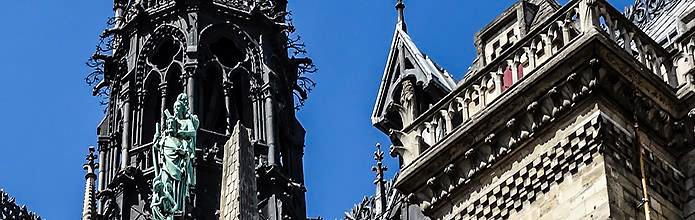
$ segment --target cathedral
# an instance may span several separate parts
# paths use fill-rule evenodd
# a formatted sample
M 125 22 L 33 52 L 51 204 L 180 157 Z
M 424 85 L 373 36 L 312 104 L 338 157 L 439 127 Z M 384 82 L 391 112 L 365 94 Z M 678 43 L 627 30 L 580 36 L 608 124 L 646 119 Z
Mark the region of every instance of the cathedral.
M 390 138 L 392 145 L 382 150 L 379 146 L 375 154 L 376 190 L 373 196 L 366 197 L 345 214 L 345 220 L 489 219 L 695 219 L 695 77 L 695 2 L 691 0 L 638 0 L 621 12 L 605 0 L 571 0 L 562 5 L 554 0 L 519 0 L 474 35 L 475 59 L 461 81 L 454 80 L 451 74 L 418 49 L 408 33 L 419 28 L 406 26 L 404 1 L 400 0 L 395 4 L 398 18 L 371 120 L 372 124 Z M 386 152 L 399 160 L 395 178 L 386 180 L 382 161 Z
M 458 80 L 418 48 L 408 33 L 418 29 L 406 25 L 405 1 L 396 1 L 397 22 L 371 119 L 372 124 L 390 138 L 391 145 L 375 149 L 375 195 L 366 197 L 344 215 L 349 220 L 488 219 L 695 219 L 695 70 L 695 2 L 691 0 L 639 0 L 621 12 L 605 0 L 570 0 L 563 5 L 553 0 L 518 0 L 473 36 L 476 57 L 462 80 Z M 314 82 L 303 75 L 316 70 L 298 38 L 287 11 L 287 0 L 113 0 L 113 17 L 88 65 L 95 69 L 87 78 L 96 96 L 102 96 L 106 115 L 96 127 L 97 146 L 88 148 L 82 220 L 185 220 L 198 219 L 253 220 L 302 220 L 307 219 L 303 166 L 305 130 L 296 117 L 296 107 L 301 106 Z M 384 157 L 396 157 L 400 165 L 391 169 L 397 173 L 393 179 L 385 179 Z M 15 214 L 36 217 L 33 213 L 15 207 Z

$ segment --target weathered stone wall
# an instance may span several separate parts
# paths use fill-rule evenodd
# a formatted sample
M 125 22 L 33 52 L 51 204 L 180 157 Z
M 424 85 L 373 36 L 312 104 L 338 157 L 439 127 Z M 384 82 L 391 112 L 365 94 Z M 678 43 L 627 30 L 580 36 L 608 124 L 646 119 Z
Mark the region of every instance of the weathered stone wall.
M 598 130 L 601 123 L 600 113 L 596 104 L 585 104 L 579 111 L 542 133 L 537 134 L 537 138 L 485 173 L 481 175 L 479 180 L 473 180 L 469 185 L 476 188 L 466 190 L 451 200 L 454 205 L 443 209 L 446 213 L 434 213 L 435 219 L 581 219 L 586 217 L 604 219 L 610 216 L 603 158 L 599 152 Z
M 508 219 L 546 219 L 550 220 L 559 219 L 608 219 L 609 211 L 609 204 L 607 188 L 607 180 L 605 176 L 604 156 L 598 156 L 593 159 L 591 163 L 579 169 L 573 174 L 565 176 L 563 182 L 556 181 L 555 185 L 551 185 L 547 192 L 539 192 L 536 201 L 531 202 L 522 210 L 518 212 L 513 212 Z
M 639 158 L 637 147 L 634 142 L 634 132 L 629 124 L 622 124 L 616 120 L 611 123 L 606 123 L 603 128 L 605 135 L 606 175 L 609 183 L 608 187 L 611 204 L 611 216 L 615 219 L 645 219 L 644 208 L 640 206 L 643 196 Z M 669 154 L 663 151 L 661 146 L 650 140 L 648 133 L 640 132 L 640 142 L 645 150 L 644 162 L 646 175 L 648 179 L 648 190 L 651 219 L 683 219 L 682 209 L 684 176 L 674 165 L 674 161 Z
M 225 145 L 224 150 L 221 198 L 220 204 L 220 220 L 253 220 L 258 219 L 258 213 L 257 209 L 255 164 L 254 157 L 254 150 L 249 137 L 247 128 L 237 122 L 230 140 Z
M 611 216 L 615 219 L 645 219 L 644 214 L 644 208 L 639 207 L 640 202 L 643 197 L 643 195 L 640 177 L 633 174 L 639 172 L 639 166 L 634 167 L 636 171 L 630 171 L 624 165 L 626 161 L 619 161 L 607 156 L 606 161 L 606 175 L 610 184 L 608 184 L 610 201 L 611 201 Z M 649 190 L 651 213 L 650 212 L 651 219 L 683 219 L 681 209 L 673 202 L 673 199 L 663 196 L 650 185 Z
M 689 220 L 695 219 L 695 150 L 693 150 L 682 157 L 682 158 L 679 162 L 680 167 L 684 173 L 685 176 L 683 193 L 684 198 L 683 211 L 683 218 Z

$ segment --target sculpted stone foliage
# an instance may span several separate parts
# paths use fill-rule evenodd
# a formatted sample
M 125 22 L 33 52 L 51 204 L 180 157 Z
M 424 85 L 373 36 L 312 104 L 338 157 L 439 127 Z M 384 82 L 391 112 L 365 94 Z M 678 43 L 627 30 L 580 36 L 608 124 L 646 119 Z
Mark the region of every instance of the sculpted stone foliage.
M 42 218 L 35 213 L 28 210 L 24 205 L 20 206 L 16 203 L 15 199 L 9 196 L 4 190 L 0 189 L 0 219 L 27 220 L 41 220 Z
M 669 10 L 673 7 L 678 0 L 635 0 L 634 5 L 630 6 L 625 9 L 625 16 L 638 26 L 643 28 L 656 17 Z

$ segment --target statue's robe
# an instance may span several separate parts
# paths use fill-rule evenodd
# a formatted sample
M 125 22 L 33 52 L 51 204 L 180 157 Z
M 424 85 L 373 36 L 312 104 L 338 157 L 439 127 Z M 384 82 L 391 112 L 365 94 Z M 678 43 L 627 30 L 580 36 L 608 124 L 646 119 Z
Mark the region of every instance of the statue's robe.
M 174 212 L 182 212 L 183 210 L 185 199 L 187 192 L 186 182 L 187 178 L 186 176 L 187 172 L 184 170 L 189 165 L 185 164 L 188 162 L 187 158 L 185 142 L 177 138 L 169 136 L 165 136 L 162 140 L 161 147 L 162 168 L 163 176 L 162 180 L 165 184 L 170 183 L 172 187 L 165 187 L 165 190 L 173 197 L 176 202 L 176 207 Z
M 188 116 L 193 116 L 182 119 L 177 119 L 179 126 L 179 134 L 182 138 L 183 144 L 187 149 L 189 153 L 186 164 L 187 179 L 185 180 L 188 186 L 193 187 L 195 186 L 195 170 L 193 164 L 195 158 L 196 140 L 196 132 L 198 128 L 199 123 L 197 117 L 194 115 L 188 114 Z

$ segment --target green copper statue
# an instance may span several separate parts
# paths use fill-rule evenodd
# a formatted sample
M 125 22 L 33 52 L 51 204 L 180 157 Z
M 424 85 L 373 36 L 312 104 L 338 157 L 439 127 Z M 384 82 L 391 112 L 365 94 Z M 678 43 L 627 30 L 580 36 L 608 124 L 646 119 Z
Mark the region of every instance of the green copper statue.
M 196 134 L 199 124 L 197 116 L 192 114 L 188 107 L 188 96 L 182 92 L 177 98 L 174 104 L 174 112 L 173 116 L 168 110 L 164 110 L 165 120 L 162 124 L 162 128 L 158 122 L 156 125 L 156 130 L 152 152 L 153 154 L 155 176 L 153 180 L 153 194 L 151 203 L 152 219 L 157 220 L 172 220 L 175 215 L 182 215 L 185 210 L 186 201 L 190 194 L 190 189 L 195 186 L 195 172 L 193 164 L 195 157 Z M 159 132 L 163 129 L 163 135 Z

